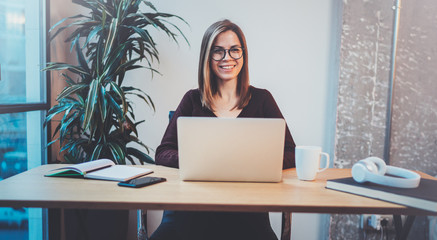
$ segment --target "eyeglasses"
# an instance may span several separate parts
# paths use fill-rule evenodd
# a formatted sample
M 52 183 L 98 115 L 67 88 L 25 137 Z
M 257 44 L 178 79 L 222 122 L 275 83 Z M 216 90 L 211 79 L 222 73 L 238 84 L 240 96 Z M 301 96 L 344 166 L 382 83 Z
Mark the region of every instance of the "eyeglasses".
M 240 47 L 234 47 L 229 49 L 225 49 L 217 47 L 211 51 L 211 55 L 212 59 L 216 61 L 220 61 L 224 59 L 226 57 L 226 53 L 227 51 L 229 55 L 232 59 L 236 60 L 240 59 L 243 55 L 243 49 Z

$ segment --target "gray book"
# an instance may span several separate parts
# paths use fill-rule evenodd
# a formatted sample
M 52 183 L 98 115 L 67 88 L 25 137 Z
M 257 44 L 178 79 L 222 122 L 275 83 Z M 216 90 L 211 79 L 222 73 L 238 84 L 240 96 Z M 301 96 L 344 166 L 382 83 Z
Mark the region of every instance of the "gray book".
M 398 204 L 434 212 L 437 212 L 437 180 L 421 178 L 418 188 L 399 188 L 380 185 L 372 183 L 359 183 L 354 181 L 352 177 L 344 178 L 329 180 L 327 182 L 326 188 L 354 194 L 390 202 Z

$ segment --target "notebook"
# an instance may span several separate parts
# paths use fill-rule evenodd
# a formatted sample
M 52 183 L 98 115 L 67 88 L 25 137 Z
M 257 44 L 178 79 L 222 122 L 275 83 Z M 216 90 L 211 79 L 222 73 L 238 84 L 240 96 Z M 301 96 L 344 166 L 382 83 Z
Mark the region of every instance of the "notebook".
M 180 176 L 182 180 L 203 181 L 227 181 L 250 182 L 280 182 L 282 178 L 282 173 L 285 131 L 285 123 L 284 119 L 260 118 L 236 118 L 178 117 L 177 122 L 178 146 Z

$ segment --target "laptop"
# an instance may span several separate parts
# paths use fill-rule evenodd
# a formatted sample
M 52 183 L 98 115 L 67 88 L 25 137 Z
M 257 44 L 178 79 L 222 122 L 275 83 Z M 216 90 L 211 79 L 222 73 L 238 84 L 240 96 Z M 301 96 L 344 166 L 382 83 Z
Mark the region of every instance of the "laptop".
M 284 119 L 260 118 L 241 118 L 189 117 L 178 117 L 177 122 L 178 147 L 180 176 L 182 180 L 189 181 L 225 181 L 248 182 L 280 182 L 282 178 L 283 157 L 285 133 L 285 123 Z

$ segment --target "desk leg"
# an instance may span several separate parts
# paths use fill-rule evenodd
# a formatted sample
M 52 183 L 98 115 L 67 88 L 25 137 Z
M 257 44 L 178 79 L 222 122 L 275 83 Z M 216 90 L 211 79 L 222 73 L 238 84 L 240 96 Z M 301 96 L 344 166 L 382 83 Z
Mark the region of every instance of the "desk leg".
M 291 227 L 292 213 L 290 212 L 282 212 L 282 221 L 281 236 L 281 240 L 290 240 L 291 238 Z
M 63 211 L 65 209 L 56 209 L 50 208 L 52 209 L 48 209 L 48 235 L 49 235 L 48 239 L 61 239 L 61 238 L 63 231 L 63 220 L 64 222 Z
M 406 240 L 413 224 L 415 219 L 415 216 L 407 216 L 406 220 L 404 224 L 402 224 L 402 220 L 400 215 L 393 215 L 394 219 L 396 234 L 396 240 Z
M 138 230 L 137 239 L 140 240 L 148 240 L 147 221 L 147 210 L 143 210 L 141 209 L 137 211 L 138 221 Z

